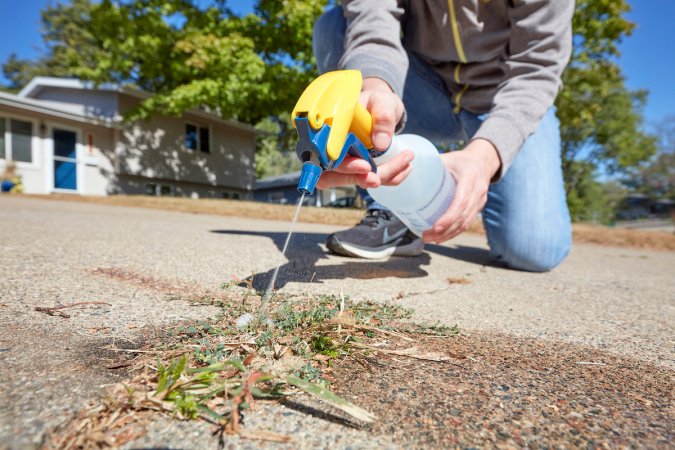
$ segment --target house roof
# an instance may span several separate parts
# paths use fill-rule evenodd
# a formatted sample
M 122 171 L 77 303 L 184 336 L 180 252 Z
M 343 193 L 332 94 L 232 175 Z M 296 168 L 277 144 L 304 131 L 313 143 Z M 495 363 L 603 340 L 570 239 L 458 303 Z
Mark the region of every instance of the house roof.
M 293 172 L 277 176 L 267 177 L 257 181 L 255 187 L 256 190 L 260 190 L 284 187 L 293 187 L 297 186 L 300 177 L 301 171 Z
M 34 97 L 39 94 L 40 91 L 46 87 L 55 87 L 75 89 L 86 90 L 97 90 L 121 92 L 122 88 L 118 85 L 109 83 L 99 84 L 98 86 L 91 82 L 83 81 L 79 79 L 73 78 L 49 77 L 45 76 L 38 76 L 33 78 L 30 82 L 19 91 L 17 95 L 20 97 Z
M 33 98 L 39 95 L 40 91 L 48 87 L 53 87 L 69 89 L 109 91 L 128 95 L 142 99 L 147 99 L 152 95 L 145 91 L 135 88 L 112 83 L 104 83 L 96 85 L 95 83 L 74 78 L 68 78 L 39 76 L 32 79 L 16 96 L 26 98 Z M 238 129 L 256 134 L 265 134 L 253 126 L 234 120 L 222 119 L 219 115 L 195 108 L 185 111 L 191 114 L 206 119 L 221 123 Z
M 46 102 L 29 98 L 25 98 L 20 96 L 4 92 L 0 92 L 0 105 L 8 106 L 28 111 L 39 113 L 53 117 L 109 127 L 119 127 L 119 124 L 113 120 L 107 120 L 100 118 L 96 118 L 80 114 L 67 107 L 63 107 L 52 102 Z

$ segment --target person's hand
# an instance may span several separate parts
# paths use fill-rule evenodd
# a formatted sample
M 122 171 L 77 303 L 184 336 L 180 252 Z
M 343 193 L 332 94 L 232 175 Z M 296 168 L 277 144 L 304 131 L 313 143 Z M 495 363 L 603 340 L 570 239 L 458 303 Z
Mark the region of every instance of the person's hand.
M 370 163 L 361 159 L 347 156 L 341 165 L 334 170 L 323 172 L 317 184 L 318 189 L 323 189 L 338 186 L 355 184 L 363 188 L 373 188 L 383 185 L 398 185 L 407 177 L 412 168 L 410 164 L 414 156 L 412 151 L 406 150 L 391 160 L 379 166 L 377 174 L 370 172 Z M 379 151 L 386 150 L 390 145 L 396 126 L 400 120 L 403 113 L 403 103 L 386 82 L 378 78 L 365 78 L 359 99 L 373 117 L 372 140 L 375 149 Z
M 434 242 L 439 243 L 451 239 L 469 228 L 478 213 L 485 206 L 490 181 L 500 168 L 501 164 L 496 148 L 489 141 L 482 139 L 476 139 L 468 144 L 465 149 L 440 155 L 446 168 L 453 176 L 457 183 L 455 195 L 448 210 L 432 227 L 423 234 L 424 243 Z

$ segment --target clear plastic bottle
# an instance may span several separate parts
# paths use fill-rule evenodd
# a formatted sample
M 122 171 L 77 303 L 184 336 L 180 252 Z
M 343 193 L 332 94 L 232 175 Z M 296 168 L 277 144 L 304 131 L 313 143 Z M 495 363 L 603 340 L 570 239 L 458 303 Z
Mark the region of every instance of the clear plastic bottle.
M 445 167 L 436 148 L 429 140 L 417 135 L 404 134 L 394 136 L 390 148 L 380 156 L 374 158 L 376 165 L 380 165 L 388 161 L 404 150 L 409 149 L 413 151 L 415 155 L 411 164 L 413 169 L 406 179 L 397 186 L 384 186 L 368 189 L 369 194 L 377 201 L 388 208 L 416 234 L 421 236 L 423 232 L 431 228 L 436 221 L 447 211 L 454 196 L 456 184 L 455 180 Z

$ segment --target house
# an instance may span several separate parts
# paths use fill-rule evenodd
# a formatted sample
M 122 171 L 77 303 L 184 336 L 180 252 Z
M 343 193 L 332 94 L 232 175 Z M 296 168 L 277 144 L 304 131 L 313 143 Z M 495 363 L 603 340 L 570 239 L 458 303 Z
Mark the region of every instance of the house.
M 675 213 L 675 201 L 665 198 L 654 199 L 644 194 L 638 193 L 632 193 L 624 198 L 618 205 L 616 217 L 620 220 L 625 220 L 629 221 L 650 218 L 662 218 L 667 219 L 672 217 Z
M 287 174 L 265 178 L 257 181 L 255 189 L 254 200 L 258 201 L 283 204 L 297 204 L 300 197 L 297 187 L 301 171 L 295 171 Z M 356 196 L 356 189 L 352 186 L 342 186 L 325 190 L 316 190 L 312 196 L 306 196 L 303 205 L 324 206 L 349 207 L 354 206 L 354 200 Z
M 122 116 L 150 96 L 143 91 L 111 85 L 94 85 L 74 79 L 36 77 L 16 95 L 0 92 L 0 176 L 9 161 L 15 161 L 17 174 L 21 176 L 24 192 L 41 194 L 60 192 L 87 195 L 107 195 L 116 193 L 252 199 L 255 182 L 254 159 L 256 130 L 252 126 L 221 118 L 214 114 L 197 109 L 191 110 L 178 117 L 154 115 L 149 119 L 130 123 L 123 122 Z

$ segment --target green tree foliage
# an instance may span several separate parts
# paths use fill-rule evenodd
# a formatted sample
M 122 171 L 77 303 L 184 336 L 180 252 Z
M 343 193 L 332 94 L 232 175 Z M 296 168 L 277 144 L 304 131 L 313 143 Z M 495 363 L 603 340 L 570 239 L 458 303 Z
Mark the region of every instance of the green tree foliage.
M 667 198 L 675 200 L 675 116 L 668 116 L 655 126 L 655 133 L 658 140 L 658 150 L 655 156 L 647 162 L 632 169 L 627 177 L 623 182 L 634 191 L 645 194 L 655 199 L 662 198 Z
M 270 117 L 258 126 L 273 133 L 280 131 L 278 140 L 269 134 L 259 139 L 259 175 L 275 175 L 286 163 L 280 162 L 291 148 L 293 133 L 287 133 L 288 119 L 280 115 L 292 108 L 300 91 L 317 75 L 310 46 L 313 23 L 331 0 L 255 0 L 252 14 L 239 16 L 229 8 L 227 0 L 214 0 L 211 6 L 203 7 L 195 0 L 73 0 L 44 9 L 42 15 L 45 55 L 35 61 L 20 60 L 14 55 L 2 66 L 11 89 L 19 88 L 36 75 L 75 76 L 98 83 L 113 82 L 146 90 L 151 95 L 129 118 L 142 118 L 153 112 L 177 115 L 189 108 L 202 107 L 226 117 L 255 123 Z M 655 149 L 654 139 L 643 131 L 642 108 L 646 100 L 646 91 L 628 91 L 616 60 L 619 55 L 618 43 L 632 32 L 635 25 L 624 17 L 629 10 L 628 0 L 578 0 L 574 22 L 574 50 L 571 63 L 563 75 L 564 87 L 556 102 L 561 123 L 565 183 L 574 217 L 587 217 L 583 205 L 593 205 L 598 191 L 588 187 L 598 166 L 608 174 L 620 174 L 651 156 Z
M 256 177 L 259 179 L 271 176 L 281 175 L 298 170 L 300 170 L 301 164 L 294 151 L 297 139 L 297 135 L 291 125 L 289 113 L 284 113 L 277 117 L 269 116 L 261 120 L 256 126 L 257 129 L 263 132 L 258 138 L 256 156 Z
M 10 81 L 5 88 L 11 91 L 18 91 L 35 76 L 52 76 L 69 77 L 76 76 L 79 67 L 94 67 L 101 51 L 96 44 L 95 34 L 90 26 L 91 16 L 94 5 L 90 0 L 73 0 L 69 3 L 50 4 L 41 11 L 42 35 L 45 47 L 42 56 L 34 60 L 19 59 L 15 54 L 11 54 L 8 59 L 2 66 L 3 74 Z
M 631 91 L 626 88 L 623 75 L 615 60 L 619 55 L 618 45 L 623 38 L 630 35 L 636 25 L 623 18 L 630 8 L 626 0 L 578 0 L 573 22 L 574 36 L 574 48 L 571 62 L 563 75 L 564 88 L 556 100 L 556 104 L 561 125 L 563 169 L 568 202 L 573 217 L 579 219 L 589 217 L 588 211 L 606 202 L 598 185 L 592 189 L 595 169 L 600 168 L 608 174 L 620 174 L 648 159 L 655 152 L 655 139 L 644 131 L 642 110 L 647 98 L 647 91 Z
M 131 117 L 143 117 L 153 112 L 179 114 L 189 108 L 206 108 L 225 117 L 254 123 L 270 115 L 277 115 L 291 108 L 301 90 L 316 74 L 311 48 L 312 25 L 329 0 L 259 0 L 253 4 L 253 13 L 240 17 L 233 13 L 224 0 L 217 0 L 209 7 L 201 8 L 196 0 L 74 0 L 45 9 L 42 14 L 43 38 L 46 49 L 46 55 L 36 61 L 20 60 L 13 55 L 2 67 L 12 89 L 18 89 L 36 75 L 73 76 L 99 83 L 110 82 L 136 87 L 152 94 Z
M 177 115 L 190 108 L 204 108 L 223 117 L 254 123 L 264 120 L 258 127 L 279 135 L 267 134 L 260 138 L 257 164 L 259 175 L 269 177 L 289 168 L 294 157 L 288 153 L 292 133 L 287 132 L 289 121 L 287 112 L 294 104 L 303 88 L 317 75 L 311 45 L 313 24 L 330 0 L 257 0 L 250 15 L 237 16 L 224 0 L 215 0 L 211 6 L 202 9 L 196 0 L 73 0 L 44 10 L 42 16 L 45 56 L 35 61 L 19 60 L 14 54 L 3 66 L 5 76 L 10 80 L 9 89 L 18 90 L 36 75 L 73 76 L 99 83 L 111 82 L 144 90 L 152 95 L 126 117 L 131 120 L 143 118 L 154 112 Z
M 594 175 L 595 167 L 591 162 L 577 161 L 575 165 L 577 180 L 574 188 L 569 192 L 567 200 L 572 220 L 576 222 L 590 222 L 598 224 L 611 224 L 614 219 L 616 208 L 628 192 L 618 181 L 600 182 L 596 180 Z

